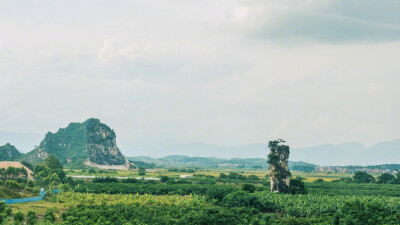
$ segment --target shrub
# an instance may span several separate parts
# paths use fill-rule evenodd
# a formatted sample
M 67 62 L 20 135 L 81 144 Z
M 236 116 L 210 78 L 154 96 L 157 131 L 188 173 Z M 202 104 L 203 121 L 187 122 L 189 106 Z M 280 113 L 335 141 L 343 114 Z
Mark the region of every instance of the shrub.
M 93 178 L 92 182 L 95 183 L 109 183 L 118 182 L 118 179 L 117 178 L 107 177 L 96 177 L 94 178 Z
M 37 224 L 38 218 L 35 212 L 31 211 L 29 211 L 27 215 L 27 225 L 33 225 Z
M 323 183 L 324 181 L 324 180 L 320 178 L 313 181 L 315 183 Z
M 10 208 L 6 208 L 5 213 L 8 217 L 9 216 L 12 214 L 12 209 Z
M 169 177 L 167 176 L 161 176 L 161 179 L 160 179 L 162 183 L 164 183 L 168 181 L 169 179 Z
M 255 208 L 262 211 L 266 208 L 263 205 L 256 196 L 244 191 L 238 191 L 236 192 L 231 193 L 224 197 L 223 202 L 224 205 L 228 207 L 248 207 Z
M 248 184 L 246 183 L 242 185 L 241 188 L 243 191 L 246 191 L 250 193 L 254 193 L 256 189 L 255 185 L 251 184 Z
M 30 188 L 34 187 L 34 184 L 32 180 L 30 179 L 29 179 L 26 184 L 26 187 L 32 187 Z
M 15 189 L 22 189 L 21 185 L 16 181 L 14 180 L 6 180 L 5 185 L 10 188 Z
M 249 175 L 247 178 L 248 181 L 259 181 L 259 177 L 255 175 Z
M 307 194 L 307 190 L 306 190 L 304 182 L 300 179 L 296 178 L 297 179 L 291 179 L 290 182 L 290 193 L 293 194 Z
M 17 212 L 14 216 L 14 221 L 19 222 L 17 223 L 22 223 L 23 219 L 24 221 L 24 216 L 22 212 Z
M 45 212 L 44 216 L 44 220 L 52 222 L 54 222 L 56 218 L 55 215 L 55 213 L 53 209 L 47 209 Z
M 122 183 L 137 183 L 140 181 L 138 179 L 134 178 L 129 178 L 127 179 L 122 179 Z

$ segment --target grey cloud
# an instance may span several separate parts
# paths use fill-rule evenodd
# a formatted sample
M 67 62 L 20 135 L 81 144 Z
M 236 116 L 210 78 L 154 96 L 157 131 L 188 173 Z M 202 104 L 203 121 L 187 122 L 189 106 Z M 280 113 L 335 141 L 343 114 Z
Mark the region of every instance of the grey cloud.
M 289 4 L 280 6 L 264 4 L 251 7 L 247 14 L 247 20 L 258 25 L 252 29 L 246 31 L 251 35 L 259 38 L 277 40 L 285 42 L 307 41 L 334 42 L 351 42 L 366 41 L 371 42 L 394 41 L 400 40 L 400 2 L 396 1 L 342 1 L 336 0 L 318 7 L 319 2 L 315 2 L 316 6 L 295 7 Z M 276 7 L 271 15 L 271 7 Z

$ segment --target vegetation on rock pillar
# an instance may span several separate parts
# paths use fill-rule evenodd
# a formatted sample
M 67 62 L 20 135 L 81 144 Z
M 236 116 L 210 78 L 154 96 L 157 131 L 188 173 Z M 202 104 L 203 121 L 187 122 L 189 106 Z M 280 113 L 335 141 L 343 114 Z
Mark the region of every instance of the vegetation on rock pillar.
M 289 150 L 289 146 L 282 144 L 286 141 L 279 139 L 278 140 L 270 141 L 268 145 L 270 152 L 268 156 L 268 161 L 270 169 L 271 192 L 290 193 L 290 180 L 291 174 L 288 168 L 288 160 L 290 151 Z
M 52 154 L 51 154 L 45 159 L 44 164 L 44 165 L 51 169 L 61 169 L 62 171 L 63 167 L 57 158 Z

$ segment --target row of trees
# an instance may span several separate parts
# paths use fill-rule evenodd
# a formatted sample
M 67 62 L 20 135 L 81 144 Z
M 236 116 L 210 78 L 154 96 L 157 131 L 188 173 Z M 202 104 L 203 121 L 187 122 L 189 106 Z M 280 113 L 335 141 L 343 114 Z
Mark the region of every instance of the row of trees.
M 0 174 L 1 178 L 16 178 L 27 177 L 28 175 L 28 174 L 27 170 L 23 167 L 13 167 L 11 166 L 6 169 L 4 168 L 0 168 Z
M 395 184 L 400 184 L 400 175 L 398 172 L 395 177 L 394 175 L 387 173 L 383 173 L 376 178 L 376 179 L 371 175 L 366 172 L 362 171 L 357 171 L 353 177 L 354 182 L 359 183 L 374 183 Z

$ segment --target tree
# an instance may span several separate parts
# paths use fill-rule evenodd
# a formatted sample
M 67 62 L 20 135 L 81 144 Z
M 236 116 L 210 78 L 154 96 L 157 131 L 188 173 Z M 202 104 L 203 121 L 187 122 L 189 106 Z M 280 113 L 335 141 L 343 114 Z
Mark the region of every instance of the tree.
M 395 178 L 396 180 L 395 176 L 394 176 L 391 174 L 386 173 L 382 173 L 381 175 L 377 177 L 377 183 L 386 183 L 384 184 L 391 183 L 395 183 Z
M 44 165 L 51 169 L 61 169 L 62 171 L 63 167 L 57 158 L 52 154 L 51 154 L 45 159 L 44 164 Z
M 139 167 L 138 169 L 138 173 L 141 177 L 142 176 L 146 175 L 146 169 L 142 167 Z
M 219 178 L 222 179 L 226 179 L 227 177 L 228 176 L 224 173 L 220 173 Z
M 374 177 L 366 172 L 362 171 L 358 171 L 358 173 L 357 171 L 353 177 L 353 180 L 357 183 L 371 183 L 375 181 Z

